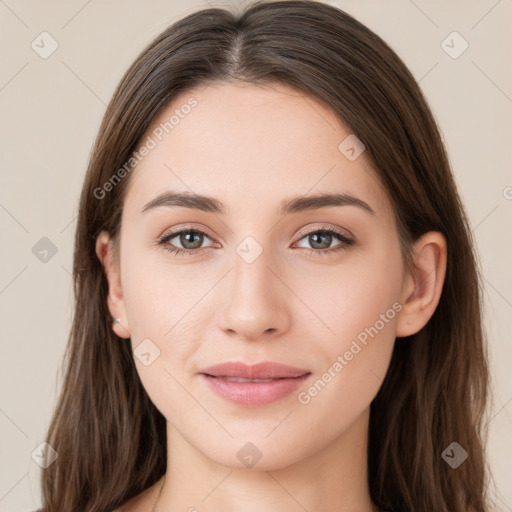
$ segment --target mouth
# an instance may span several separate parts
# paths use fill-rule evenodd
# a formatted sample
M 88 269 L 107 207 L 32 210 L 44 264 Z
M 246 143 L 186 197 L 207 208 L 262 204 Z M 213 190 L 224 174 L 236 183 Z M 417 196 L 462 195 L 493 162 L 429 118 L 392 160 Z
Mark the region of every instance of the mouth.
M 245 365 L 244 363 L 230 362 L 208 368 L 199 372 L 211 391 L 229 402 L 247 407 L 260 406 L 275 402 L 286 397 L 298 389 L 311 375 L 310 371 L 274 363 L 262 363 L 251 366 Z

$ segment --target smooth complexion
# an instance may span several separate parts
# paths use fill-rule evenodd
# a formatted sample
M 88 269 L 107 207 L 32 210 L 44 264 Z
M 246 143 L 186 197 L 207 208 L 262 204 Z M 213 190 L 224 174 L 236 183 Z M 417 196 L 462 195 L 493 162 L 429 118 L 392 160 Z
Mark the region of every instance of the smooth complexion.
M 446 241 L 440 233 L 428 232 L 415 243 L 416 271 L 411 275 L 404 271 L 392 205 L 364 156 L 350 162 L 337 147 L 351 132 L 330 110 L 312 98 L 281 84 L 263 87 L 233 81 L 194 89 L 181 94 L 156 117 L 148 132 L 193 95 L 199 104 L 135 167 L 125 199 L 120 234 L 120 256 L 117 262 L 107 232 L 97 238 L 96 251 L 104 265 L 109 284 L 108 305 L 112 316 L 122 319 L 114 328 L 119 337 L 130 338 L 134 349 L 147 338 L 160 350 L 160 355 L 147 367 L 135 356 L 136 369 L 149 396 L 167 420 L 168 469 L 156 510 L 274 512 L 370 512 L 372 508 L 367 482 L 367 434 L 370 405 L 386 375 L 396 337 L 413 335 L 427 323 L 439 301 L 446 269 Z M 307 406 L 298 402 L 296 393 L 261 407 L 246 407 L 228 402 L 212 392 L 198 373 L 201 368 L 228 361 L 239 361 L 249 364 L 271 361 L 310 370 L 313 383 L 347 350 L 359 332 L 374 324 L 397 300 L 403 307 Z M 351 204 L 280 213 L 283 201 L 332 193 L 349 194 L 366 203 L 373 211 Z M 215 212 L 162 203 L 144 208 L 166 190 L 209 196 L 223 204 L 223 211 Z M 122 507 L 121 511 L 151 510 L 163 479 Z M 251 236 L 264 251 L 249 264 L 236 249 Z M 249 442 L 262 454 L 255 466 L 247 467 L 236 454 Z M 166 236 L 183 228 L 203 231 L 203 238 Z M 334 229 L 352 242 L 320 234 L 320 229 Z M 174 246 L 190 252 L 176 255 L 165 249 Z

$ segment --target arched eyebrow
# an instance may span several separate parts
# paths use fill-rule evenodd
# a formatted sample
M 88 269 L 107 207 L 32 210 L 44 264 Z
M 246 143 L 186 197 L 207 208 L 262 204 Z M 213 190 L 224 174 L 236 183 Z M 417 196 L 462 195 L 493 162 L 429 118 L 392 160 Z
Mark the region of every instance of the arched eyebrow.
M 283 215 L 300 212 L 314 210 L 327 207 L 346 206 L 355 206 L 360 208 L 372 215 L 376 216 L 374 210 L 364 201 L 350 194 L 326 194 L 328 193 L 308 196 L 301 196 L 292 198 L 282 201 L 278 213 Z M 227 208 L 222 202 L 215 198 L 209 196 L 187 192 L 165 191 L 149 202 L 142 208 L 142 213 L 158 207 L 181 207 L 199 210 L 212 213 L 223 214 L 227 214 Z
M 374 216 L 376 215 L 373 209 L 364 201 L 350 194 L 316 194 L 318 195 L 296 197 L 283 201 L 281 205 L 280 213 L 285 214 L 300 212 L 310 210 L 314 210 L 326 207 L 347 206 L 355 206 L 364 210 Z

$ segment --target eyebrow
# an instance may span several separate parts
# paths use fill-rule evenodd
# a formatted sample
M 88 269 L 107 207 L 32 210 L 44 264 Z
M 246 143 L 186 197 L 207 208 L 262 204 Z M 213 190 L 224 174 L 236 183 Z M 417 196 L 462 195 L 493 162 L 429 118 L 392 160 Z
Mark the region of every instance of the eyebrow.
M 310 196 L 302 196 L 289 199 L 282 201 L 278 213 L 283 215 L 328 207 L 343 206 L 355 206 L 360 208 L 372 215 L 376 216 L 374 210 L 364 201 L 350 194 L 330 194 L 327 193 Z M 218 200 L 209 196 L 187 192 L 165 191 L 143 206 L 142 213 L 158 207 L 181 207 L 199 210 L 212 213 L 226 214 L 227 210 L 224 204 Z

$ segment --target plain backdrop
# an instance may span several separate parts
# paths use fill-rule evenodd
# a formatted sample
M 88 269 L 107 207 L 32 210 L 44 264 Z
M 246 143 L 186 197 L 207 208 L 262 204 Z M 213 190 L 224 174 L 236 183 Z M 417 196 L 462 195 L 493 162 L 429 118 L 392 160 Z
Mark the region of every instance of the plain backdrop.
M 0 471 L 0 511 L 31 511 L 40 506 L 39 469 L 31 454 L 44 439 L 60 385 L 59 372 L 70 326 L 72 310 L 72 253 L 78 198 L 92 145 L 107 104 L 121 76 L 144 46 L 168 25 L 187 14 L 210 5 L 235 9 L 244 3 L 154 0 L 139 2 L 123 0 L 84 0 L 35 2 L 0 0 L 0 70 L 1 168 L 0 209 L 1 237 L 0 293 L 1 320 Z M 512 225 L 512 140 L 511 136 L 512 82 L 510 55 L 512 48 L 512 0 L 447 1 L 433 0 L 342 1 L 328 2 L 345 10 L 380 35 L 406 63 L 424 91 L 440 127 L 471 224 L 485 285 L 484 302 L 495 401 L 490 418 L 489 461 L 497 485 L 491 489 L 503 511 L 512 511 L 512 346 L 510 332 L 512 327 L 511 244 Z

